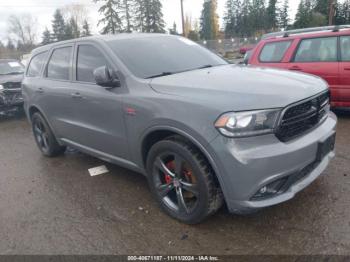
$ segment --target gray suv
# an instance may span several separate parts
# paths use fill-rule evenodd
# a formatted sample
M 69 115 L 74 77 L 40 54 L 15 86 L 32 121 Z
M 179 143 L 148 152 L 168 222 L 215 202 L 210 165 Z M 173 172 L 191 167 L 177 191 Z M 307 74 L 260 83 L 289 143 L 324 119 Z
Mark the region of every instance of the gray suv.
M 241 214 L 248 213 L 289 200 L 316 179 L 325 169 L 333 155 L 337 119 L 329 109 L 329 91 L 326 83 L 318 77 L 281 70 L 230 65 L 226 61 L 202 47 L 182 37 L 156 34 L 121 34 L 116 36 L 99 36 L 72 40 L 44 46 L 34 50 L 22 84 L 26 113 L 31 123 L 36 143 L 45 156 L 53 157 L 63 153 L 68 146 L 107 161 L 141 173 L 147 176 L 152 193 L 162 209 L 171 216 L 185 223 L 195 224 L 214 213 L 225 203 L 231 212 Z

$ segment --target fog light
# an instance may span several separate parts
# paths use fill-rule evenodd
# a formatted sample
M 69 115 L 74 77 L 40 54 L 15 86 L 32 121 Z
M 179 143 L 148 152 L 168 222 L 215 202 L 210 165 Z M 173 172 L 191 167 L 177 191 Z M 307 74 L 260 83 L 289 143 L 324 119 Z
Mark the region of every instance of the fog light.
M 288 177 L 286 177 L 281 179 L 280 179 L 273 182 L 259 189 L 257 193 L 250 199 L 254 200 L 265 199 L 273 196 L 279 193 L 282 193 L 281 190 L 286 181 L 287 181 Z

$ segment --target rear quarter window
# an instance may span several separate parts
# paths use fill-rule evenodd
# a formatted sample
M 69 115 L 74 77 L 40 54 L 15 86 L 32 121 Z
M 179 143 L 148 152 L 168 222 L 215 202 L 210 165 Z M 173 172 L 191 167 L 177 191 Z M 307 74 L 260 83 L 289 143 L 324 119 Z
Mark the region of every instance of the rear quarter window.
M 259 58 L 260 62 L 266 62 L 264 63 L 273 62 L 281 62 L 286 52 L 290 46 L 292 42 L 293 41 L 282 41 L 280 42 L 276 42 L 266 43 L 263 48 L 260 54 Z
M 341 56 L 341 61 L 350 61 L 350 36 L 343 36 L 340 38 Z
M 28 68 L 26 76 L 32 77 L 36 77 L 40 76 L 40 73 L 43 66 L 46 60 L 47 54 L 49 52 L 44 52 L 34 56 L 31 60 L 29 65 Z

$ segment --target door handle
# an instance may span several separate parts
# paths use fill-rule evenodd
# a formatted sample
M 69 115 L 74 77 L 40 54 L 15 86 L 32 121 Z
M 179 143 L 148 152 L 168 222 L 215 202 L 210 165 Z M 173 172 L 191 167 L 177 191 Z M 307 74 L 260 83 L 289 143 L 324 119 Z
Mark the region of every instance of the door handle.
M 301 68 L 297 66 L 294 66 L 289 68 L 291 70 L 297 71 L 301 71 L 302 69 Z
M 345 67 L 344 70 L 349 71 L 350 71 L 350 67 Z
M 74 93 L 72 93 L 71 96 L 73 98 L 77 98 L 81 99 L 82 97 L 82 95 L 78 92 Z
M 37 88 L 35 92 L 40 93 L 44 93 L 44 89 L 40 87 L 38 88 Z

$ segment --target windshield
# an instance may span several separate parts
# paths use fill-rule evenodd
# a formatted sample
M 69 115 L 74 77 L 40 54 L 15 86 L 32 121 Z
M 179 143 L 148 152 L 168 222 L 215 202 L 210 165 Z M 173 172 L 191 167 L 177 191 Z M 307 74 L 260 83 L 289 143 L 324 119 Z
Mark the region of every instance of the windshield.
M 135 38 L 129 39 L 113 40 L 107 43 L 115 53 L 135 76 L 142 78 L 149 78 L 163 76 L 191 70 L 228 64 L 226 61 L 208 50 L 193 42 L 185 38 L 169 36 L 158 36 L 156 37 Z
M 24 73 L 24 66 L 20 63 L 16 61 L 10 61 L 8 62 L 0 62 L 0 75 L 18 74 L 20 74 Z

